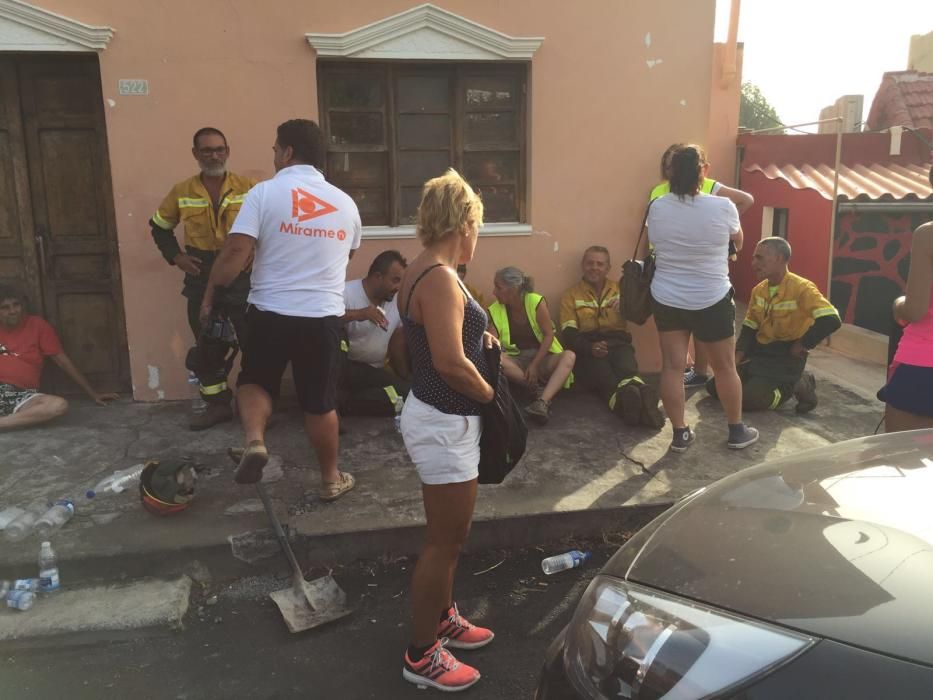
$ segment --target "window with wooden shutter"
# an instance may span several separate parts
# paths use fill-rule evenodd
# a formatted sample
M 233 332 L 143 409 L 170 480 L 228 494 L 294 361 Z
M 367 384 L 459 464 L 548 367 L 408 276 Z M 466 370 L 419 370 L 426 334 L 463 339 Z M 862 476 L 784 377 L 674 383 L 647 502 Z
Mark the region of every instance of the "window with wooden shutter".
M 354 198 L 359 208 L 364 226 L 400 226 L 414 223 L 423 183 L 454 166 L 483 197 L 486 222 L 525 222 L 525 103 L 527 67 L 523 64 L 434 64 L 319 61 L 318 70 L 321 123 L 328 141 L 327 178 Z

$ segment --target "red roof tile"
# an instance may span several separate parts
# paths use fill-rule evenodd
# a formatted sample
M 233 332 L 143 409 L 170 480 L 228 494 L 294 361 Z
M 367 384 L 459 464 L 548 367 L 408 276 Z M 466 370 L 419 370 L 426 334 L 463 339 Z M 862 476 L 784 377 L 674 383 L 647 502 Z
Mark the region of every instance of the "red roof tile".
M 873 164 L 869 166 L 861 165 L 850 167 L 841 164 L 839 174 L 839 197 L 851 200 L 885 200 L 924 199 L 933 198 L 933 193 L 928 176 L 931 165 Z M 825 164 L 796 166 L 791 164 L 781 166 L 752 164 L 744 168 L 748 172 L 760 172 L 770 179 L 783 179 L 796 189 L 812 189 L 828 200 L 832 199 L 834 172 L 832 166 Z
M 872 102 L 867 121 L 869 128 L 879 129 L 900 125 L 916 128 L 933 128 L 933 74 L 914 71 L 885 72 L 880 88 Z

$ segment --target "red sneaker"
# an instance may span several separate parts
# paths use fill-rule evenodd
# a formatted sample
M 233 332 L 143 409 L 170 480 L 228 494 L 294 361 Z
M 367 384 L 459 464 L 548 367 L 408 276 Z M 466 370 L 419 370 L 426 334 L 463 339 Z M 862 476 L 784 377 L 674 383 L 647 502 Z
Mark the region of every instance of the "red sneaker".
M 438 638 L 448 637 L 450 648 L 467 649 L 476 649 L 484 646 L 491 642 L 495 635 L 491 630 L 473 625 L 460 614 L 457 605 L 455 604 L 448 610 L 448 617 L 439 624 L 438 633 Z
M 415 684 L 421 689 L 431 687 L 444 692 L 455 692 L 464 690 L 475 684 L 481 677 L 479 671 L 472 667 L 460 662 L 445 648 L 447 640 L 441 639 L 426 651 L 422 659 L 417 662 L 412 662 L 406 650 L 404 658 L 403 673 L 403 679 Z

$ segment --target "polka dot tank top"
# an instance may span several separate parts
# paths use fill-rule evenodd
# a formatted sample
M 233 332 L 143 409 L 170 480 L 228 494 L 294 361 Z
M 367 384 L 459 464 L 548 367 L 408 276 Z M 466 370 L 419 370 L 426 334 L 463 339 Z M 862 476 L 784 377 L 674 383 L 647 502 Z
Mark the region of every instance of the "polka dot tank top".
M 480 404 L 451 388 L 436 371 L 433 364 L 431 352 L 424 326 L 410 319 L 407 312 L 416 286 L 427 273 L 442 265 L 438 264 L 425 269 L 409 290 L 405 313 L 402 318 L 412 364 L 413 377 L 411 390 L 417 398 L 444 413 L 465 416 L 480 415 Z M 461 283 L 461 289 L 466 297 L 462 333 L 462 341 L 466 357 L 474 364 L 485 380 L 490 381 L 490 372 L 483 348 L 483 336 L 488 324 L 488 318 L 482 306 L 468 294 Z

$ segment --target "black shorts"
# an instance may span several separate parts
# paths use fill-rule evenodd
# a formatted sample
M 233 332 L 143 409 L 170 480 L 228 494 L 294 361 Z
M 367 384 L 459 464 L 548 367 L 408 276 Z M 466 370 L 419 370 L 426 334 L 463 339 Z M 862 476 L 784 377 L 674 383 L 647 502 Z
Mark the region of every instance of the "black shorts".
M 735 336 L 735 305 L 733 301 L 734 292 L 731 288 L 729 292 L 723 299 L 709 307 L 698 310 L 688 310 L 665 305 L 655 300 L 653 302 L 653 311 L 658 332 L 689 331 L 697 341 L 710 343 L 716 342 Z
M 247 313 L 248 332 L 237 386 L 252 384 L 260 386 L 275 400 L 279 397 L 281 380 L 287 365 L 291 363 L 299 405 L 306 414 L 321 415 L 335 410 L 340 348 L 341 324 L 337 316 L 314 318 L 286 316 L 250 307 Z
M 926 417 L 933 417 L 933 367 L 926 367 L 903 364 L 897 364 L 887 383 L 878 393 L 878 398 L 894 408 L 914 415 Z

